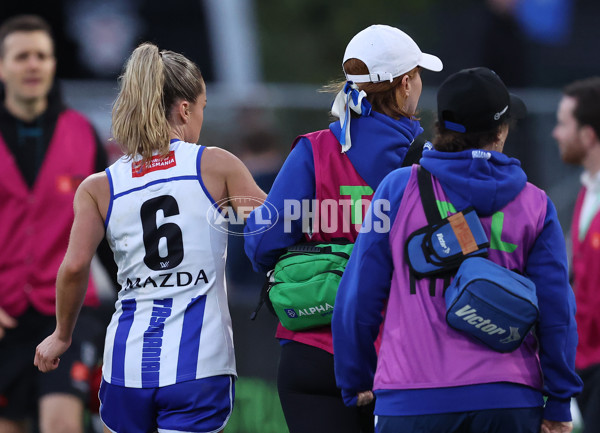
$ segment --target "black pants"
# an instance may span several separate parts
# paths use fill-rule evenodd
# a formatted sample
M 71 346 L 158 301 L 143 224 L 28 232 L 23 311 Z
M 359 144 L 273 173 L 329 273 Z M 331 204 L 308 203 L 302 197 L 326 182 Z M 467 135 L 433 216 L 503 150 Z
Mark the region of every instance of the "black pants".
M 461 412 L 412 416 L 378 416 L 377 431 L 381 433 L 469 433 L 477 432 L 494 433 L 539 433 L 543 414 L 543 407 L 536 407 L 532 408 L 494 409 L 467 412 Z
M 584 427 L 584 433 L 600 433 L 600 364 L 598 364 L 577 372 L 582 379 L 584 384 L 582 393 L 577 398 L 577 402 L 582 415 Z
M 310 346 L 290 341 L 282 346 L 278 374 L 278 388 L 280 400 L 290 433 L 374 433 L 373 404 L 359 408 L 355 407 L 350 408 L 344 405 L 340 390 L 336 387 L 334 371 L 333 356 L 326 351 Z

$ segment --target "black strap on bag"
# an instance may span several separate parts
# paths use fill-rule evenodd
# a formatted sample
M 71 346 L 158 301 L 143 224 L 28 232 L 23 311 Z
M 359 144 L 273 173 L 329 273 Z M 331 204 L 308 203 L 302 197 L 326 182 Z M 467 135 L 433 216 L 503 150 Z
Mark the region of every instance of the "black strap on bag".
M 421 200 L 428 224 L 431 225 L 441 222 L 442 218 L 439 212 L 435 196 L 431 174 L 426 169 L 421 166 L 417 167 L 417 181 Z M 410 272 L 410 294 L 416 294 L 416 277 Z M 435 296 L 436 278 L 429 278 L 429 292 L 430 296 Z M 449 274 L 443 277 L 444 283 L 444 292 L 450 283 L 451 275 Z
M 431 175 L 426 169 L 421 166 L 419 166 L 417 170 L 417 180 L 421 199 L 424 209 L 428 224 L 431 225 L 441 222 L 442 218 L 438 210 Z
M 422 156 L 425 146 L 428 141 L 423 137 L 423 133 L 415 138 L 409 147 L 402 164 L 401 167 L 409 167 L 414 164 L 418 164 Z
M 272 286 L 271 275 L 272 277 L 273 270 L 270 270 L 267 274 L 260 293 L 258 303 L 255 309 L 250 316 L 250 320 L 255 320 L 262 306 L 266 304 L 268 309 L 272 315 L 276 316 L 275 312 L 269 298 L 269 292 Z

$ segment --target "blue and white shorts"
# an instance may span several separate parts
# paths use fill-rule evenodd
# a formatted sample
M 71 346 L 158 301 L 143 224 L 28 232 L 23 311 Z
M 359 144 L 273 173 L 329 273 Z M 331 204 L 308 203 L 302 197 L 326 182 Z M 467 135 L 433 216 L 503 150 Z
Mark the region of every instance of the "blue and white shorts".
M 183 382 L 168 386 L 152 388 L 132 388 L 115 385 L 102 381 L 99 393 L 101 403 L 100 412 L 101 419 L 109 430 L 116 433 L 150 433 L 158 431 L 160 433 L 205 433 L 218 432 L 224 428 L 232 412 L 235 391 L 234 376 L 224 375 Z

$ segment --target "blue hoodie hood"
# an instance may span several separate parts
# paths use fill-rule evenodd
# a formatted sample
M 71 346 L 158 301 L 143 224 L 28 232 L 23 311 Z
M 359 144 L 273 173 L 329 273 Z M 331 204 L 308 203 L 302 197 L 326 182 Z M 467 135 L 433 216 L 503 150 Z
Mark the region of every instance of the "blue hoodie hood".
M 424 152 L 420 164 L 437 178 L 455 207 L 460 210 L 472 205 L 480 216 L 487 216 L 502 208 L 516 197 L 525 186 L 527 181 L 526 175 L 517 159 L 511 158 L 499 152 L 472 149 L 459 152 L 443 152 L 432 150 Z
M 400 168 L 410 145 L 417 136 L 422 133 L 423 129 L 418 121 L 403 117 L 397 120 L 372 110 L 368 116 L 355 117 L 351 118 L 351 134 L 352 146 L 346 153 L 356 170 L 372 189 L 376 189 L 385 176 L 395 169 Z M 336 121 L 330 124 L 329 128 L 339 142 L 342 133 L 340 122 Z

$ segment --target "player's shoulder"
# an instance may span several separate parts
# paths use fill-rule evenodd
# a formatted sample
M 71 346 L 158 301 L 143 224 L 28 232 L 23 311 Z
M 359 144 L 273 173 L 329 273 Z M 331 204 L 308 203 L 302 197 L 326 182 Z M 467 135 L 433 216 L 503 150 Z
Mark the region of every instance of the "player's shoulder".
M 78 193 L 86 192 L 93 196 L 103 195 L 107 192 L 111 193 L 110 192 L 110 187 L 108 177 L 105 171 L 90 175 L 84 179 L 78 188 Z
M 215 147 L 211 146 L 211 147 L 204 147 L 203 157 L 207 158 L 214 163 L 226 163 L 239 159 L 235 155 L 228 151 L 224 149 L 219 147 Z
M 236 156 L 227 150 L 217 147 L 206 147 L 203 152 L 202 159 L 202 166 L 203 172 L 209 171 L 210 172 L 224 174 L 238 169 L 240 164 L 242 164 L 241 160 Z

